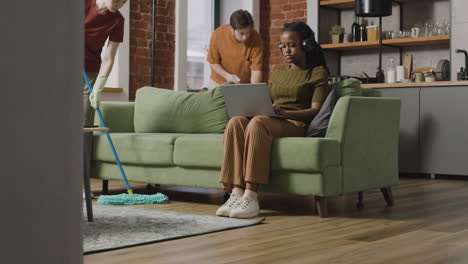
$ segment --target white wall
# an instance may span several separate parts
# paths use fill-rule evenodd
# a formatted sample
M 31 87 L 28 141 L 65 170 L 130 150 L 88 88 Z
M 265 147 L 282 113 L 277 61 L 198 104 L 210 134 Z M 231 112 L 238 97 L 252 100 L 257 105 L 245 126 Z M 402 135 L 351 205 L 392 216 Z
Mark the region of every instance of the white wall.
M 220 24 L 229 24 L 230 17 L 233 12 L 239 9 L 243 9 L 249 11 L 252 15 L 254 19 L 255 27 L 256 30 L 259 31 L 260 18 L 259 11 L 260 13 L 259 6 L 259 0 L 241 0 L 237 1 L 227 0 L 220 0 Z
M 467 32 L 468 26 L 468 1 L 464 0 L 451 0 L 451 8 L 452 28 L 451 51 L 451 74 L 452 80 L 457 80 L 457 72 L 460 71 L 460 67 L 465 67 L 465 59 L 462 53 L 457 54 L 455 51 L 457 49 L 463 49 L 468 51 L 468 36 Z
M 177 0 L 176 3 L 175 17 L 176 22 L 175 29 L 176 33 L 175 40 L 175 59 L 174 82 L 174 91 L 185 91 L 187 86 L 187 27 L 187 12 L 188 0 Z
M 2 25 L 2 40 L 0 44 L 0 71 L 2 91 L 0 109 L 0 117 L 2 121 L 0 153 L 1 177 L 0 206 L 1 216 L 0 263 L 24 263 L 73 264 L 82 262 L 82 240 L 81 225 L 83 217 L 82 212 L 82 135 L 81 128 L 82 96 L 83 83 L 82 78 L 83 60 L 83 27 L 84 1 L 68 0 L 24 1 L 3 1 L 0 10 L 0 25 Z
M 319 20 L 318 13 L 320 8 L 319 5 L 319 0 L 308 0 L 307 3 L 307 23 L 316 34 L 315 36 L 317 41 L 320 42 L 320 36 L 318 35 L 319 29 Z
M 113 92 L 103 93 L 103 100 L 108 101 L 129 101 L 129 79 L 130 73 L 129 69 L 130 61 L 130 20 L 130 1 L 119 10 L 125 19 L 124 30 L 124 37 L 123 41 L 119 46 L 118 52 L 117 52 L 113 68 L 111 73 L 106 84 L 106 87 L 117 88 L 123 88 L 123 92 L 115 93 Z M 104 46 L 102 54 L 106 51 Z

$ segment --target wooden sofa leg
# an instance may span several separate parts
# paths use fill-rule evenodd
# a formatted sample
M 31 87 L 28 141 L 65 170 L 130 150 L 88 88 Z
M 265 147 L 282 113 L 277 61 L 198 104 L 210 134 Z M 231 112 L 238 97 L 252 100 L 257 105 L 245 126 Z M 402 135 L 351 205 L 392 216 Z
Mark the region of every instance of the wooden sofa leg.
M 157 193 L 160 188 L 160 184 L 154 184 L 154 186 L 151 184 L 147 184 L 146 186 L 147 192 L 152 193 Z
M 102 193 L 103 195 L 107 195 L 109 191 L 108 186 L 108 180 L 103 180 L 102 183 Z
M 326 197 L 316 196 L 314 197 L 315 201 L 315 205 L 320 218 L 325 218 L 328 216 L 327 203 L 327 199 Z
M 385 188 L 381 188 L 381 191 L 383 195 L 388 207 L 392 207 L 394 204 L 393 196 L 392 192 L 391 187 L 387 187 Z
M 358 193 L 358 201 L 356 205 L 357 209 L 360 210 L 364 208 L 363 197 L 364 199 L 363 194 L 363 192 L 362 191 Z

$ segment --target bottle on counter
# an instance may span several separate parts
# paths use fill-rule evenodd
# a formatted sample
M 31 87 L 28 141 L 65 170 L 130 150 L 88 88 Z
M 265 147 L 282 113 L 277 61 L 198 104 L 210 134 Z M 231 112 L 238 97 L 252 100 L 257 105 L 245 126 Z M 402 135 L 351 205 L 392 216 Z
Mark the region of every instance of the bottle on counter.
M 361 41 L 360 38 L 360 30 L 359 19 L 356 15 L 354 18 L 354 23 L 352 25 L 351 32 L 351 36 L 352 42 L 357 42 Z
M 393 58 L 391 58 L 389 64 L 389 65 L 387 69 L 387 75 L 386 73 L 387 79 L 387 83 L 395 83 L 396 81 L 396 66 Z
M 364 18 L 362 18 L 362 21 L 360 25 L 359 36 L 360 34 L 360 41 L 365 41 L 369 40 L 367 38 L 367 29 L 366 27 Z
M 405 66 L 401 65 L 397 65 L 399 66 L 396 66 L 396 81 L 399 82 L 404 82 L 406 78 L 407 80 L 406 73 L 407 71 Z
M 464 67 L 461 67 L 460 70 L 461 71 L 457 73 L 457 79 L 458 81 L 465 80 L 466 76 L 465 78 L 465 72 Z
M 385 81 L 385 76 L 383 71 L 379 66 L 378 69 L 376 73 L 376 79 L 377 83 L 384 83 Z

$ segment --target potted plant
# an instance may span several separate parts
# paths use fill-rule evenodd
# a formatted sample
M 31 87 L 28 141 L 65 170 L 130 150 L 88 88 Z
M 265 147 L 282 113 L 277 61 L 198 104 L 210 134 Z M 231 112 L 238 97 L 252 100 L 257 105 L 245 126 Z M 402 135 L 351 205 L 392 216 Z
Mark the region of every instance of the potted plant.
M 343 42 L 344 28 L 340 25 L 333 25 L 331 28 L 329 33 L 330 33 L 332 39 L 332 43 L 335 44 Z

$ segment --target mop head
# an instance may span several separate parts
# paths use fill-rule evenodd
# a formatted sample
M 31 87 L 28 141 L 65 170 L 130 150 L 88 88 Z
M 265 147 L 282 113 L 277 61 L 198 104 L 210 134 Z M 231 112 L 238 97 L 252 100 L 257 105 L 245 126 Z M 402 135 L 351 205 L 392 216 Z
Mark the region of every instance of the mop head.
M 149 204 L 163 204 L 168 203 L 168 198 L 166 195 L 159 193 L 153 195 L 131 194 L 127 194 L 123 194 L 113 195 L 101 195 L 97 201 L 99 204 L 114 205 L 128 205 Z

